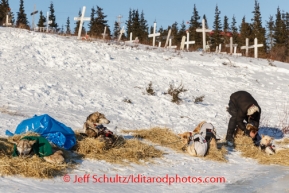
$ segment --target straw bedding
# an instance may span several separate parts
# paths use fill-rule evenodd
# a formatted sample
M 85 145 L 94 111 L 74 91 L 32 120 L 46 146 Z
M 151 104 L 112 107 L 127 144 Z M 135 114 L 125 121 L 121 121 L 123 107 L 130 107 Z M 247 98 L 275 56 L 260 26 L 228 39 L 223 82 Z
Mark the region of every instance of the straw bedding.
M 56 176 L 66 174 L 69 169 L 73 169 L 76 165 L 71 163 L 57 164 L 52 164 L 47 162 L 35 155 L 28 158 L 12 157 L 12 153 L 14 144 L 11 143 L 11 140 L 15 140 L 19 139 L 24 136 L 30 135 L 31 136 L 38 136 L 38 134 L 32 133 L 28 133 L 24 135 L 15 135 L 7 139 L 3 138 L 0 138 L 0 175 L 18 175 L 26 177 L 45 178 L 52 178 Z M 64 151 L 64 157 L 67 158 L 66 156 L 68 153 Z
M 161 158 L 163 155 L 163 151 L 159 150 L 136 139 L 130 139 L 126 140 L 121 136 L 113 136 L 113 140 L 99 139 L 84 137 L 80 134 L 76 132 L 77 144 L 75 148 L 77 153 L 81 155 L 85 158 L 100 160 L 104 160 L 111 163 L 123 164 L 132 163 L 140 164 L 146 162 L 153 162 L 151 158 Z
M 273 155 L 268 155 L 264 152 L 259 150 L 259 148 L 255 146 L 251 138 L 246 136 L 241 135 L 237 135 L 235 139 L 235 148 L 242 153 L 242 156 L 255 159 L 260 163 L 269 165 L 270 164 L 274 164 L 278 165 L 289 166 L 289 149 L 285 149 L 280 151 Z M 286 141 L 289 141 L 287 138 Z M 278 147 L 278 144 L 275 145 Z
M 133 130 L 123 130 L 124 133 L 133 133 L 133 136 L 146 139 L 162 146 L 168 147 L 178 152 L 183 152 L 184 148 L 184 145 L 178 136 L 168 128 L 154 127 L 149 129 Z M 228 160 L 224 157 L 227 153 L 227 151 L 225 147 L 224 148 L 221 144 L 217 146 L 221 146 L 220 149 L 216 148 L 210 148 L 205 158 L 206 159 L 216 161 L 225 162 Z

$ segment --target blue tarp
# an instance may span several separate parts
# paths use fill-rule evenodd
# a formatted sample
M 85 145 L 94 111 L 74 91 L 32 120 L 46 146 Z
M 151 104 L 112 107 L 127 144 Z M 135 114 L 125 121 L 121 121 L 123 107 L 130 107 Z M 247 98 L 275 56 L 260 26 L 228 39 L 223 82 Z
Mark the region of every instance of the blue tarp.
M 6 135 L 11 136 L 15 134 L 22 134 L 28 132 L 28 131 L 38 133 L 45 138 L 59 147 L 66 149 L 70 149 L 76 144 L 76 140 L 75 135 L 72 129 L 57 121 L 48 115 L 44 114 L 39 116 L 35 115 L 35 116 L 29 119 L 24 120 L 18 125 L 14 134 L 7 130 L 6 131 Z

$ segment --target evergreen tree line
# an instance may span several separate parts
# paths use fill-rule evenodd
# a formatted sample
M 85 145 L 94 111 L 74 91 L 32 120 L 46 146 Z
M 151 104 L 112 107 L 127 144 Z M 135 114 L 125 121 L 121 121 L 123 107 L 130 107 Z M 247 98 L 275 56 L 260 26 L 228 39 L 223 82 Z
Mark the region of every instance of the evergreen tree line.
M 213 23 L 212 32 L 207 34 L 207 39 L 212 51 L 220 44 L 224 44 L 222 47 L 229 42 L 230 37 L 233 37 L 234 44 L 238 44 L 239 52 L 245 52 L 239 48 L 245 44 L 245 39 L 249 37 L 249 45 L 254 44 L 254 38 L 258 38 L 258 44 L 263 44 L 264 46 L 258 49 L 259 56 L 289 62 L 289 12 L 282 12 L 278 6 L 275 16 L 270 16 L 266 22 L 266 28 L 262 24 L 262 19 L 258 0 L 255 0 L 254 10 L 252 11 L 253 17 L 250 22 L 245 16 L 242 19 L 240 26 L 235 25 L 237 24 L 234 14 L 230 23 L 228 17 L 224 15 L 223 22 L 220 16 L 221 12 L 216 4 L 215 15 Z M 194 40 L 196 44 L 190 45 L 192 51 L 202 47 L 202 34 L 195 30 L 202 27 L 202 19 L 205 19 L 206 28 L 208 28 L 206 14 L 201 18 L 198 12 L 196 5 L 194 5 L 192 15 L 190 21 L 186 22 L 182 21 L 180 25 L 176 22 L 166 28 L 161 27 L 156 31 L 162 34 L 159 38 L 158 36 L 156 40 L 164 45 L 169 30 L 171 30 L 172 45 L 180 46 L 182 36 L 186 36 L 187 32 L 189 32 L 190 41 Z M 130 9 L 128 18 L 125 23 L 126 27 L 126 35 L 123 36 L 123 39 L 128 39 L 131 32 L 134 40 L 137 36 L 141 44 L 151 44 L 153 38 L 148 38 L 148 34 L 153 32 L 153 26 L 148 27 L 147 21 L 145 19 L 143 10 L 140 14 L 138 10 Z M 107 38 L 110 38 L 110 30 L 103 9 L 96 5 L 96 9 L 92 8 L 87 33 L 83 26 L 82 35 L 88 33 L 92 37 L 101 38 L 106 26 Z M 13 13 L 10 11 L 8 0 L 0 0 L 0 24 L 5 23 L 7 13 L 9 16 L 10 22 L 14 23 Z M 20 1 L 19 11 L 17 13 L 16 26 L 23 24 L 28 26 L 28 22 L 24 7 L 23 0 Z M 60 31 L 56 22 L 55 10 L 52 1 L 49 7 L 50 12 L 49 19 L 49 26 L 54 28 L 58 31 Z M 78 32 L 80 22 L 76 20 L 74 32 L 70 29 L 70 20 L 68 16 L 65 28 L 61 27 L 61 32 L 69 34 L 73 33 L 76 35 Z M 115 20 L 112 38 L 118 37 L 121 27 L 121 23 Z M 47 18 L 41 10 L 37 27 L 45 27 Z M 253 49 L 250 49 L 250 56 L 253 56 Z M 81 16 L 80 9 L 78 15 Z

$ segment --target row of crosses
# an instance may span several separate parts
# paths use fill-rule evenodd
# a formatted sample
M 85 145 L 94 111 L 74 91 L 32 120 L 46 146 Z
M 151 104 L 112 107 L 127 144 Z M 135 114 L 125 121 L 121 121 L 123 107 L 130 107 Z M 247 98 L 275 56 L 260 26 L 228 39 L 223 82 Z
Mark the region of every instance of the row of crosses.
M 264 45 L 262 44 L 258 44 L 257 42 L 257 38 L 254 39 L 254 45 L 250 46 L 249 45 L 249 41 L 247 37 L 246 40 L 246 46 L 242 46 L 241 49 L 245 49 L 246 51 L 246 56 L 248 56 L 248 49 L 253 48 L 254 48 L 254 57 L 257 58 L 258 56 L 258 47 L 262 47 Z M 90 21 L 90 17 L 84 17 L 86 8 L 87 7 L 83 6 L 81 17 L 76 17 L 73 19 L 80 22 L 79 27 L 78 35 L 78 39 L 80 39 L 82 28 L 83 22 L 86 21 Z M 208 45 L 206 45 L 206 34 L 207 32 L 211 32 L 213 30 L 207 29 L 206 29 L 205 25 L 205 21 L 203 18 L 202 23 L 202 28 L 200 29 L 196 29 L 196 32 L 200 32 L 202 33 L 203 41 L 203 49 L 205 52 L 208 48 Z M 195 44 L 195 41 L 190 41 L 189 38 L 189 34 L 187 31 L 187 37 L 183 36 L 182 39 L 181 46 L 181 50 L 185 49 L 183 48 L 185 44 L 188 51 L 190 43 L 191 44 Z M 172 46 L 171 43 L 172 37 L 171 39 L 170 33 L 171 35 L 171 30 L 169 30 L 167 37 L 166 42 L 164 47 L 171 48 L 176 48 L 176 46 Z M 148 35 L 148 37 L 152 37 L 153 39 L 153 48 L 155 45 L 155 40 L 157 36 L 160 36 L 160 33 L 156 33 L 156 23 L 155 24 L 154 22 L 153 33 Z M 233 40 L 231 36 L 230 40 L 230 44 L 225 46 L 230 48 L 230 54 L 232 54 L 233 50 L 233 46 L 234 48 L 234 54 L 236 54 L 236 49 L 237 45 L 233 44 Z M 134 40 L 132 40 L 132 33 L 130 33 L 130 40 L 125 42 L 134 43 L 138 43 L 138 37 Z M 121 37 L 125 32 L 124 27 L 122 27 L 117 41 L 120 41 Z M 106 35 L 106 26 L 102 35 L 104 40 Z M 9 25 L 8 20 L 8 15 L 6 18 L 6 26 L 8 26 Z M 47 13 L 47 18 L 49 18 L 49 13 Z M 221 44 L 219 47 L 219 52 L 221 49 Z M 48 24 L 47 26 L 47 32 L 48 30 Z M 184 40 L 187 39 L 187 41 Z M 49 20 L 48 23 L 50 22 Z M 168 45 L 169 42 L 169 47 Z

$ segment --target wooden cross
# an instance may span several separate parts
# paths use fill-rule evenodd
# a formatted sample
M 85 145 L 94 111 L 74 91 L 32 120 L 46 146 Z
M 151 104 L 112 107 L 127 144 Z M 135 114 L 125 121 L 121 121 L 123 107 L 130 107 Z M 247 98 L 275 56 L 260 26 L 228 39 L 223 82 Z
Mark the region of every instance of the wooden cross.
M 181 44 L 180 49 L 180 50 L 184 50 L 185 40 L 186 40 L 186 36 L 182 36 Z
M 155 38 L 156 36 L 160 36 L 160 33 L 155 33 L 156 27 L 156 23 L 154 23 L 153 33 L 148 35 L 148 37 L 153 37 L 153 48 L 155 45 Z
M 246 54 L 246 58 L 248 55 L 249 44 L 249 40 L 250 39 L 246 38 L 246 46 L 241 46 L 240 50 L 241 49 L 246 49 L 246 53 L 245 51 Z
M 125 41 L 125 43 L 139 43 L 139 40 L 137 36 L 134 41 L 133 39 L 132 41 L 132 32 L 130 32 L 130 40 L 129 41 Z
M 258 58 L 258 47 L 263 47 L 263 44 L 258 44 L 258 41 L 256 37 L 254 40 L 254 45 L 253 45 L 248 48 L 254 48 L 254 58 Z
M 196 29 L 196 32 L 202 32 L 203 40 L 203 50 L 205 50 L 206 46 L 206 32 L 210 32 L 213 30 L 207 29 L 205 27 L 205 19 L 203 19 L 202 22 L 202 29 Z
M 186 49 L 189 50 L 189 44 L 195 44 L 195 41 L 189 41 L 189 32 L 187 32 L 187 41 L 185 43 L 186 45 Z
M 85 21 L 90 21 L 90 18 L 88 17 L 84 17 L 86 8 L 87 7 L 83 6 L 82 13 L 81 17 L 74 17 L 75 22 L 76 21 L 80 21 L 78 35 L 77 39 L 80 39 L 82 28 L 84 20 Z
M 32 13 L 30 14 L 32 17 L 32 23 L 31 26 L 33 30 L 35 28 L 34 19 L 36 13 L 37 15 L 38 11 L 36 9 L 36 5 L 34 5 L 34 9 Z
M 106 27 L 105 25 L 104 32 L 103 34 L 102 32 L 103 38 L 103 40 L 105 40 L 105 36 L 107 36 L 106 31 Z
M 5 24 L 2 25 L 5 25 L 7 27 L 13 24 L 11 23 L 9 23 L 9 17 L 10 16 L 6 15 L 6 20 Z
M 47 13 L 46 26 L 47 24 L 47 33 L 49 30 L 49 24 L 53 23 L 52 22 L 52 20 L 49 20 L 49 10 Z
M 169 44 L 168 48 L 176 48 L 178 46 L 174 46 L 170 45 L 172 44 L 172 38 L 169 39 Z
M 132 32 L 130 32 L 130 40 L 129 41 L 125 41 L 125 43 L 133 43 L 132 36 Z
M 230 54 L 232 54 L 233 50 L 234 47 L 234 50 L 236 46 L 237 48 L 237 44 L 233 44 L 233 37 L 230 37 L 230 44 L 226 44 L 226 47 L 230 47 Z
M 120 34 L 118 40 L 119 41 L 120 41 L 122 34 L 125 33 L 124 27 L 122 27 L 121 31 L 120 29 Z

